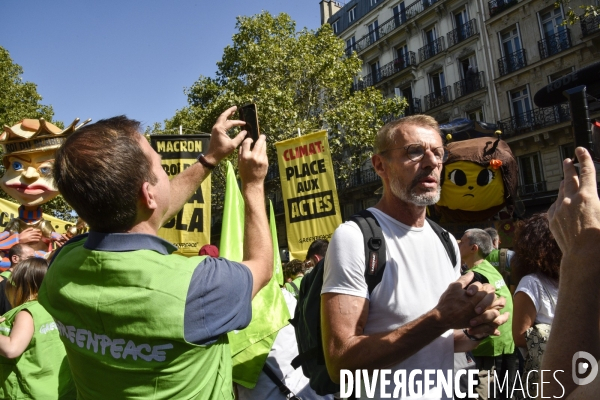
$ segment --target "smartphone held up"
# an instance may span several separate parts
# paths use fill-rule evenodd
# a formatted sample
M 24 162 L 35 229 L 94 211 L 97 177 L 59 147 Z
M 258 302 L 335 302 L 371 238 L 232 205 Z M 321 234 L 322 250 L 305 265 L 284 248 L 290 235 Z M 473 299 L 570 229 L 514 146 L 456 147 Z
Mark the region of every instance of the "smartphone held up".
M 252 103 L 241 106 L 238 108 L 239 116 L 242 121 L 246 122 L 246 125 L 242 128 L 247 131 L 247 138 L 251 138 L 253 141 L 251 148 L 253 148 L 255 143 L 258 139 L 260 134 L 257 110 L 256 104 Z

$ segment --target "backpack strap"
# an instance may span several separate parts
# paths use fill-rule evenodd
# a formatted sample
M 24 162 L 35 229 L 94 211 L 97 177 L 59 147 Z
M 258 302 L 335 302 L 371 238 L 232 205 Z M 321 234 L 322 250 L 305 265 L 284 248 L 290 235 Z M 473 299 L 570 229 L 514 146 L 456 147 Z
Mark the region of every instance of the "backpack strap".
M 447 231 L 429 218 L 425 217 L 434 231 L 440 239 L 452 263 L 452 269 L 456 265 L 457 259 L 454 247 L 449 235 L 448 231 Z
M 302 400 L 294 394 L 287 386 L 282 379 L 278 378 L 277 376 L 269 366 L 266 362 L 263 367 L 263 371 L 278 388 L 280 392 L 284 395 L 286 399 L 293 400 Z
M 365 251 L 365 278 L 368 288 L 369 295 L 374 289 L 381 281 L 387 260 L 386 249 L 386 245 L 382 230 L 377 220 L 371 212 L 367 210 L 363 210 L 349 218 L 358 225 L 363 235 Z
M 294 291 L 294 295 L 297 297 L 299 293 L 299 289 L 296 284 L 292 281 L 288 282 L 288 284 L 292 287 Z

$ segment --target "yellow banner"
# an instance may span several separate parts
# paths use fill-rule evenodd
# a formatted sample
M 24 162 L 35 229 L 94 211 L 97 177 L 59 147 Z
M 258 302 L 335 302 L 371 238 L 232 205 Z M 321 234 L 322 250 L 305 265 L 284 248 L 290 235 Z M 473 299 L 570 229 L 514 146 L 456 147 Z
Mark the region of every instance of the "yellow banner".
M 285 210 L 288 245 L 292 259 L 304 260 L 309 246 L 316 239 L 330 239 L 334 231 L 341 222 L 341 216 L 329 146 L 326 131 L 320 131 L 314 133 L 276 143 L 281 184 Z
M 4 230 L 10 220 L 18 216 L 18 209 L 21 205 L 7 200 L 0 198 L 0 231 Z M 66 233 L 66 225 L 73 225 L 76 223 L 61 220 L 45 213 L 43 213 L 43 219 L 50 221 L 55 231 L 62 234 Z
M 211 203 L 211 179 L 209 175 L 194 194 L 174 218 L 167 222 L 158 232 L 159 236 L 171 242 L 178 247 L 176 253 L 188 256 L 195 256 L 203 245 L 210 243 Z M 210 135 L 151 135 L 151 145 L 162 157 L 162 166 L 170 179 L 194 164 L 199 153 L 208 147 Z

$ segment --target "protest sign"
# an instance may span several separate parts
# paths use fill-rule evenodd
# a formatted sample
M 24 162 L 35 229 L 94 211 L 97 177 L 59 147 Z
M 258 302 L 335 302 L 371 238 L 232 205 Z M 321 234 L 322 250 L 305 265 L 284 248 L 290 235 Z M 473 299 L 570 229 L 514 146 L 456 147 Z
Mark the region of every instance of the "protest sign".
M 169 221 L 159 230 L 158 235 L 164 239 L 173 243 L 179 249 L 175 252 L 187 256 L 198 255 L 199 248 L 210 242 L 211 202 L 211 179 L 210 174 L 175 217 Z M 151 146 L 162 156 L 161 164 L 170 179 L 195 163 L 197 155 L 209 147 L 210 134 L 204 135 L 150 135 Z
M 315 239 L 330 239 L 334 231 L 341 222 L 341 217 L 333 169 L 326 131 L 320 131 L 314 133 L 276 143 L 282 191 L 284 202 L 288 242 L 291 258 L 304 260 L 308 248 Z

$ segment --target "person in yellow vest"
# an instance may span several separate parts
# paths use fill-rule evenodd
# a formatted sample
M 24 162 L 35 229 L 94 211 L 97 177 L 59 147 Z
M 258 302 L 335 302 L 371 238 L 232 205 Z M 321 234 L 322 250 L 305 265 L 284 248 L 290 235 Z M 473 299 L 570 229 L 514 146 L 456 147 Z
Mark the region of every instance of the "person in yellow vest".
M 76 399 L 76 393 L 67 361 L 64 347 L 59 337 L 57 327 L 51 316 L 37 301 L 38 291 L 48 268 L 47 260 L 39 258 L 30 258 L 17 264 L 10 279 L 11 283 L 7 288 L 7 295 L 14 308 L 3 316 L 0 323 L 0 399 Z
M 251 319 L 251 299 L 271 279 L 273 268 L 273 251 L 264 198 L 264 181 L 268 165 L 265 136 L 261 135 L 254 146 L 244 130 L 231 139 L 227 133 L 230 129 L 244 125 L 243 121 L 229 119 L 237 110 L 232 107 L 219 116 L 213 128 L 208 149 L 199 155 L 195 163 L 170 180 L 161 164 L 161 158 L 143 135 L 138 122 L 121 116 L 99 121 L 76 130 L 56 153 L 53 176 L 64 198 L 89 225 L 89 233 L 74 238 L 57 252 L 40 291 L 39 301 L 54 318 L 67 353 L 79 399 L 233 399 L 231 354 L 226 333 L 246 327 Z M 157 236 L 158 230 L 178 212 L 219 162 L 239 148 L 238 162 L 245 204 L 243 261 L 239 263 L 220 258 L 197 256 L 188 258 L 173 253 L 177 247 Z

